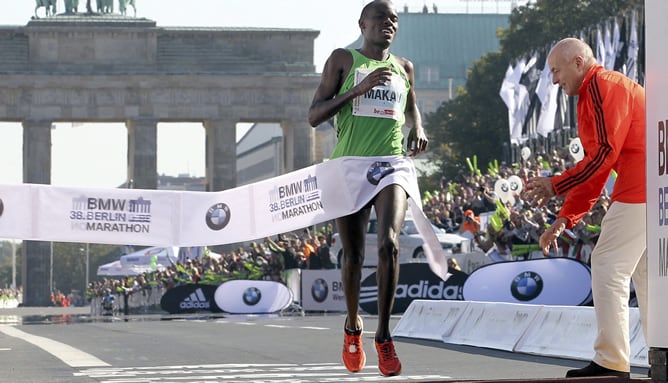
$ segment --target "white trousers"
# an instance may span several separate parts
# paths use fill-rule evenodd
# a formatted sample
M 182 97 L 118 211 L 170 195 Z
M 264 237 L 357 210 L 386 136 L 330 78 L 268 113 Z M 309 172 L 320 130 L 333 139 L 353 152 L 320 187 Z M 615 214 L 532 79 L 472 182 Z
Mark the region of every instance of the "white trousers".
M 595 355 L 593 361 L 601 366 L 618 371 L 630 371 L 629 307 L 630 283 L 632 278 L 636 292 L 643 334 L 647 340 L 647 272 L 646 249 L 646 204 L 630 204 L 613 202 L 603 220 L 601 227 L 601 234 L 591 255 L 592 287 L 594 305 L 598 329 L 598 333 L 594 346 Z

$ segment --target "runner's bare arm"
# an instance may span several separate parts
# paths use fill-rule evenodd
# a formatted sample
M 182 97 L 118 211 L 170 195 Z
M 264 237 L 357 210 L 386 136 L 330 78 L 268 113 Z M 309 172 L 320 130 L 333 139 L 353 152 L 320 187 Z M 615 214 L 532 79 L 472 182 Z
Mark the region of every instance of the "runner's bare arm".
M 323 71 L 320 84 L 317 88 L 308 113 L 308 119 L 311 126 L 316 127 L 325 121 L 331 118 L 347 103 L 376 86 L 384 84 L 390 80 L 391 74 L 389 68 L 379 68 L 372 72 L 362 81 L 343 94 L 337 95 L 353 63 L 352 55 L 346 49 L 335 49 L 326 62 Z
M 409 134 L 407 142 L 407 148 L 412 156 L 419 154 L 427 149 L 428 141 L 423 127 L 420 113 L 417 104 L 417 99 L 414 87 L 414 68 L 412 62 L 402 57 L 398 57 L 404 68 L 408 77 L 410 85 L 410 88 L 408 92 L 405 114 L 406 120 L 405 124 L 409 129 Z

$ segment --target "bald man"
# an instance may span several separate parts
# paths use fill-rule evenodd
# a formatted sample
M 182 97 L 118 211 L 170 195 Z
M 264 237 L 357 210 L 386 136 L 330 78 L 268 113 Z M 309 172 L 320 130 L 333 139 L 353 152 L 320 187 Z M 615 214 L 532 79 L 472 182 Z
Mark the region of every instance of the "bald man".
M 560 40 L 552 49 L 547 60 L 554 84 L 558 84 L 569 96 L 578 96 L 578 133 L 585 151 L 585 158 L 558 176 L 532 178 L 527 184 L 527 196 L 534 204 L 543 205 L 553 196 L 565 196 L 565 200 L 556 220 L 540 237 L 539 244 L 545 254 L 557 246 L 557 239 L 564 230 L 572 228 L 596 203 L 613 169 L 618 175 L 611 198 L 612 203 L 602 223 L 600 236 L 591 256 L 592 288 L 598 333 L 594 346 L 595 353 L 592 362 L 584 368 L 569 370 L 565 377 L 608 376 L 628 378 L 630 369 L 629 314 L 630 281 L 633 280 L 639 305 L 643 332 L 647 340 L 646 320 L 647 314 L 646 222 L 645 92 L 643 87 L 618 72 L 605 70 L 596 60 L 590 47 L 582 41 L 574 38 Z

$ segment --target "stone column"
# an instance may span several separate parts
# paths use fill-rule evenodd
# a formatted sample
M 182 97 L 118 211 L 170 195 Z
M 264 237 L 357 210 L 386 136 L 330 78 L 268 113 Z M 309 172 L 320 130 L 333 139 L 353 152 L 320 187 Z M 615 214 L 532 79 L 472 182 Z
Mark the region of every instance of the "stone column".
M 51 184 L 51 131 L 52 121 L 44 120 L 28 120 L 23 122 L 23 183 Z M 38 241 L 24 241 L 22 276 L 24 287 L 23 299 L 25 306 L 45 306 L 50 305 L 50 242 Z
M 288 172 L 313 165 L 314 161 L 313 155 L 315 151 L 314 148 L 314 129 L 305 121 L 282 121 L 281 126 L 283 131 L 284 153 L 284 171 Z
M 236 125 L 237 121 L 231 120 L 205 120 L 204 125 L 206 132 L 206 179 L 207 191 L 219 191 L 233 188 L 237 186 L 236 145 Z
M 140 189 L 157 189 L 158 184 L 157 163 L 157 125 L 158 121 L 154 119 L 137 119 L 127 121 L 126 125 L 128 132 L 128 165 L 127 178 L 129 187 Z

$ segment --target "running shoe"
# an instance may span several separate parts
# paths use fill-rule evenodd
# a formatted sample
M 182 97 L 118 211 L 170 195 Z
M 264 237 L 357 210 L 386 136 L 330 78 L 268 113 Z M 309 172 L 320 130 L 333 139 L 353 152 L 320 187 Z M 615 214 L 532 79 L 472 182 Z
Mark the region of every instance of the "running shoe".
M 399 375 L 401 372 L 401 363 L 397 356 L 392 339 L 387 341 L 378 343 L 379 342 L 374 341 L 377 352 L 379 358 L 379 362 L 378 367 L 382 375 L 387 377 Z
M 349 371 L 353 373 L 361 371 L 364 367 L 366 362 L 366 356 L 362 346 L 362 335 L 363 331 L 361 327 L 358 331 L 351 331 L 344 326 L 344 343 L 342 353 L 342 359 L 345 366 Z

